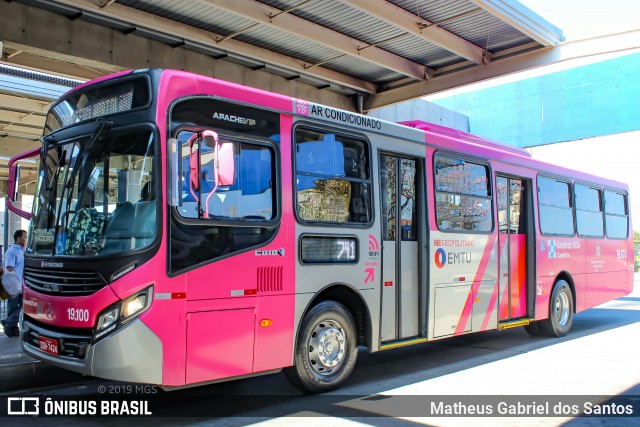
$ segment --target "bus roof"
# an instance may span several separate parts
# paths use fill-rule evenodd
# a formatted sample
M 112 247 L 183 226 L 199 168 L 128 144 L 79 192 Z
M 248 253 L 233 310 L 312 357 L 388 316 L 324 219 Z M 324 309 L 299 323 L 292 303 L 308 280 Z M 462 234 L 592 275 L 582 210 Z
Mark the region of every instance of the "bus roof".
M 628 186 L 623 183 L 536 160 L 532 158 L 529 152 L 524 149 L 439 125 L 426 122 L 419 119 L 395 123 L 331 107 L 316 105 L 362 119 L 375 120 L 385 124 L 385 128 L 390 136 L 408 137 L 412 140 L 429 145 L 502 162 L 513 165 L 532 169 L 581 181 L 628 190 Z M 197 82 L 197 93 L 206 93 L 212 84 L 222 86 L 224 94 L 233 93 L 232 99 L 241 94 L 237 100 L 241 102 L 251 102 L 295 115 L 300 115 L 295 106 L 300 102 L 310 105 L 315 104 L 285 95 L 275 93 L 184 71 L 164 69 L 161 73 L 169 77 L 184 77 Z M 118 77 L 131 73 L 142 72 L 151 70 L 127 70 L 85 83 L 75 88 L 71 92 L 83 88 L 88 85 L 110 78 Z M 415 133 L 409 135 L 400 130 L 413 127 Z M 315 117 L 327 122 L 333 122 L 323 117 Z M 343 122 L 335 122 L 341 125 L 349 125 Z M 358 127 L 367 133 L 367 128 Z M 419 138 L 420 134 L 424 135 L 420 142 Z

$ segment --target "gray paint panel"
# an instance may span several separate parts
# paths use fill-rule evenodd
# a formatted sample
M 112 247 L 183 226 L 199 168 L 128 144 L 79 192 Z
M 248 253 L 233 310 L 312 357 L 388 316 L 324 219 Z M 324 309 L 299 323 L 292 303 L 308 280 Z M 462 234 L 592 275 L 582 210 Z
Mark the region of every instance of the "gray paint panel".
M 137 319 L 119 332 L 97 343 L 93 349 L 92 374 L 96 376 L 115 380 L 156 384 L 162 384 L 162 344 L 159 338 L 141 321 Z
M 162 384 L 162 363 L 163 351 L 161 341 L 140 319 L 136 319 L 132 323 L 108 337 L 89 347 L 85 360 L 76 360 L 48 355 L 35 347 L 23 342 L 23 349 L 26 354 L 55 366 L 85 375 L 95 376 L 129 382 L 137 382 L 153 384 Z
M 407 338 L 419 335 L 419 297 L 420 291 L 418 257 L 418 241 L 402 241 L 401 246 L 400 273 L 401 280 L 400 289 L 400 326 L 401 324 L 400 338 Z
M 382 304 L 381 327 L 381 342 L 396 340 L 396 296 L 398 284 L 396 280 L 396 241 L 384 241 L 382 253 L 383 266 L 382 287 Z M 385 286 L 386 282 L 391 282 L 392 286 Z
M 471 283 L 462 283 L 456 286 L 440 287 L 436 287 L 435 292 L 435 307 L 434 314 L 435 318 L 433 334 L 435 338 L 453 335 L 455 331 L 464 307 L 471 289 Z M 464 332 L 471 331 L 471 322 L 468 322 Z

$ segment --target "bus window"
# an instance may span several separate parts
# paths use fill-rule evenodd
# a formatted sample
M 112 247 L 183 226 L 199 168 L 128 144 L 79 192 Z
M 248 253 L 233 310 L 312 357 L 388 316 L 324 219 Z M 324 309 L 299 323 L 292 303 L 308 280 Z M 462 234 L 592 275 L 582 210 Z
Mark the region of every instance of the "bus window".
M 178 137 L 182 147 L 182 173 L 180 186 L 182 190 L 182 205 L 178 210 L 181 216 L 188 218 L 223 220 L 238 220 L 267 221 L 275 218 L 275 207 L 273 185 L 275 178 L 274 155 L 271 149 L 267 146 L 245 142 L 234 141 L 220 136 L 220 144 L 229 149 L 225 161 L 235 161 L 235 179 L 219 179 L 216 184 L 214 165 L 214 150 L 208 143 L 188 144 L 195 133 L 189 132 L 181 132 Z
M 570 183 L 550 178 L 540 176 L 538 179 L 538 197 L 540 224 L 540 231 L 545 235 L 560 235 L 573 236 L 575 233 L 573 217 L 573 211 L 570 194 Z
M 492 203 L 488 175 L 488 167 L 480 164 L 461 159 L 440 155 L 436 155 L 435 161 L 436 209 L 436 216 L 439 229 L 445 231 L 454 231 L 461 230 L 481 232 L 490 232 L 493 226 L 492 215 Z
M 607 190 L 604 191 L 606 227 L 607 237 L 623 239 L 627 238 L 628 234 L 628 213 L 626 196 L 622 194 Z
M 296 129 L 296 168 L 297 212 L 300 220 L 314 222 L 365 224 L 370 222 L 372 217 L 369 162 L 367 145 L 365 141 L 330 133 L 307 129 Z
M 593 188 L 580 184 L 576 184 L 574 188 L 576 211 L 576 222 L 578 235 L 582 237 L 604 237 L 604 232 L 603 216 L 601 198 L 601 190 Z

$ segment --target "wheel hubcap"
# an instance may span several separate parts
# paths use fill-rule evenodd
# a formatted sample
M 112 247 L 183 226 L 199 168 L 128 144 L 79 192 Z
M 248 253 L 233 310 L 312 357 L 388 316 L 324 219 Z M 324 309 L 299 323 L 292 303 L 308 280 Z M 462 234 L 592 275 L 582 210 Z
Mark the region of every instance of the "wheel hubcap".
M 315 372 L 321 375 L 327 375 L 331 374 L 340 367 L 345 358 L 346 352 L 346 336 L 343 328 L 338 322 L 331 320 L 327 320 L 319 323 L 314 329 L 309 340 L 309 357 L 311 365 Z
M 567 326 L 566 325 L 569 317 L 569 313 L 570 307 L 568 296 L 565 292 L 560 292 L 555 302 L 555 316 L 558 323 L 561 327 Z

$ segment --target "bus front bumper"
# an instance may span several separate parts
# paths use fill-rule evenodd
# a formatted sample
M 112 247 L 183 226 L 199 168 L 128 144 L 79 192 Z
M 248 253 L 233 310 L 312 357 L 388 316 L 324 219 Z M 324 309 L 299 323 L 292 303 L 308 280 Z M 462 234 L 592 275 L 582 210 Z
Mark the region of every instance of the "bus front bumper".
M 22 347 L 25 353 L 35 358 L 61 368 L 87 375 L 113 380 L 154 384 L 162 384 L 162 345 L 160 340 L 139 318 L 124 327 L 115 331 L 110 335 L 95 343 L 91 343 L 91 337 L 68 335 L 48 330 L 38 325 L 33 324 L 25 317 L 22 323 Z M 60 348 L 58 356 L 42 351 L 39 346 L 40 336 L 57 341 Z

